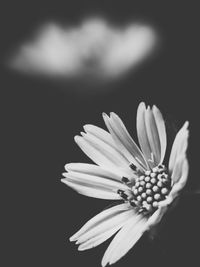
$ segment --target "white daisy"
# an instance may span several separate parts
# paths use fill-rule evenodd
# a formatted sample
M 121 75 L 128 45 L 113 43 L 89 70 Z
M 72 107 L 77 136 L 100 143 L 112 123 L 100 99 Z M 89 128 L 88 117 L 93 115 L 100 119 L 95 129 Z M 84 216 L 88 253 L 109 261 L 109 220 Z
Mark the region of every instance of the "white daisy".
M 165 124 L 161 113 L 156 106 L 146 108 L 145 103 L 140 103 L 137 112 L 137 131 L 140 148 L 134 142 L 120 118 L 114 112 L 109 115 L 103 114 L 103 118 L 107 127 L 109 132 L 92 125 L 85 125 L 81 136 L 76 136 L 75 141 L 88 157 L 89 157 L 97 164 L 74 163 L 66 164 L 63 182 L 81 194 L 91 197 L 103 199 L 119 200 L 123 200 L 123 203 L 104 210 L 90 220 L 76 233 L 70 238 L 70 241 L 76 241 L 79 250 L 84 250 L 92 248 L 102 243 L 117 232 L 105 253 L 102 260 L 102 266 L 115 263 L 128 252 L 145 232 L 151 230 L 154 226 L 158 224 L 172 203 L 178 196 L 186 183 L 188 175 L 189 167 L 186 154 L 188 143 L 188 122 L 186 122 L 176 135 L 170 155 L 168 167 L 163 164 L 167 143 Z

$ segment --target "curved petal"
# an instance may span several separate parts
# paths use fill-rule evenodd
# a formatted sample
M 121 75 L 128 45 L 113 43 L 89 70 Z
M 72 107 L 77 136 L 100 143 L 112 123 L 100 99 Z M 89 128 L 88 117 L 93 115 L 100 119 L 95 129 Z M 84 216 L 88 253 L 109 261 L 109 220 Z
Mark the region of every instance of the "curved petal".
M 178 170 L 174 170 L 176 174 L 178 174 L 180 175 L 178 181 L 173 185 L 172 189 L 166 199 L 166 200 L 160 202 L 158 208 L 150 218 L 149 217 L 148 223 L 148 227 L 149 229 L 154 226 L 158 224 L 161 220 L 163 216 L 166 212 L 169 206 L 179 194 L 185 185 L 186 184 L 189 170 L 189 166 L 188 162 L 186 158 L 182 158 L 176 166 Z
M 177 179 L 177 181 L 173 186 L 171 191 L 169 195 L 169 197 L 174 198 L 172 199 L 176 198 L 185 185 L 187 181 L 189 170 L 189 166 L 188 162 L 186 158 L 184 158 L 180 163 L 180 168 L 179 179 Z
M 163 201 L 158 204 L 160 204 L 158 208 L 148 220 L 147 224 L 148 230 L 149 230 L 153 227 L 157 225 L 159 223 L 166 212 L 168 208 L 168 206 L 171 202 L 172 201 L 168 201 L 170 198 L 168 200 Z
M 146 219 L 143 218 L 139 215 L 134 214 L 127 222 L 124 226 L 116 235 L 110 244 L 105 253 L 102 260 L 102 265 L 103 267 L 107 265 L 108 263 L 111 264 L 115 263 L 117 261 L 121 258 L 129 251 L 142 235 L 146 230 Z
M 103 118 L 108 129 L 111 134 L 117 145 L 125 156 L 129 161 L 129 165 L 131 163 L 135 164 L 138 168 L 143 169 L 143 170 L 147 168 L 147 165 L 142 153 L 136 144 L 131 137 L 122 121 L 116 114 L 112 112 L 110 115 L 110 117 L 104 113 L 103 114 Z
M 132 210 L 132 208 L 129 204 L 125 203 L 122 204 L 118 205 L 117 205 L 102 211 L 102 212 L 98 214 L 91 219 L 85 224 L 82 227 L 82 228 L 71 237 L 70 236 L 70 241 L 75 241 L 77 240 L 83 235 L 89 231 L 91 231 L 106 221 L 110 218 L 114 217 L 120 214 L 130 210 L 130 207 Z
M 158 208 L 150 218 L 149 217 L 148 223 L 148 227 L 149 229 L 154 226 L 158 224 L 161 220 L 163 216 L 166 212 L 169 206 L 179 194 L 185 185 L 186 184 L 189 170 L 189 166 L 188 162 L 186 158 L 180 161 L 179 172 L 180 170 L 180 175 L 181 175 L 177 182 L 173 185 L 172 189 L 169 194 L 166 200 L 160 202 Z
M 166 138 L 166 131 L 164 121 L 161 113 L 157 107 L 153 105 L 152 111 L 149 106 L 146 110 L 145 102 L 144 104 L 143 102 L 139 104 L 137 112 L 137 130 L 139 143 L 141 148 L 150 167 L 154 167 L 162 163 L 163 160 L 165 155 L 167 139 Z
M 107 144 L 101 140 L 87 133 L 83 136 L 85 137 L 75 136 L 75 141 L 87 156 L 91 158 L 94 162 L 103 168 L 109 171 L 112 170 L 112 172 L 122 177 L 127 175 L 129 179 L 130 178 L 135 175 L 133 173 L 128 166 L 126 159 L 120 154 L 119 155 L 118 151 L 111 146 Z
M 93 197 L 100 198 L 102 197 L 102 192 L 105 200 L 106 196 L 109 199 L 119 199 L 117 192 L 119 189 L 123 190 L 127 190 L 128 188 L 126 185 L 116 180 L 108 179 L 110 178 L 99 175 L 94 175 L 86 174 L 74 171 L 69 171 L 71 172 L 65 173 L 62 174 L 66 177 L 61 181 L 65 183 L 67 183 L 66 184 L 82 194 L 89 196 L 88 191 L 91 197 L 91 190 L 95 190 L 99 191 L 100 194 L 93 195 Z
M 172 173 L 174 168 L 175 168 L 176 163 L 178 158 L 179 157 L 184 155 L 187 149 L 188 143 L 188 139 L 189 133 L 188 129 L 189 123 L 186 121 L 182 127 L 177 134 L 174 141 L 171 152 L 169 160 L 169 169 L 170 173 Z
M 186 158 L 186 156 L 184 155 L 179 155 L 181 156 L 177 156 L 175 165 L 174 166 L 171 176 L 171 177 L 173 184 L 173 185 L 178 182 L 178 181 L 182 175 L 182 169 L 183 163 Z

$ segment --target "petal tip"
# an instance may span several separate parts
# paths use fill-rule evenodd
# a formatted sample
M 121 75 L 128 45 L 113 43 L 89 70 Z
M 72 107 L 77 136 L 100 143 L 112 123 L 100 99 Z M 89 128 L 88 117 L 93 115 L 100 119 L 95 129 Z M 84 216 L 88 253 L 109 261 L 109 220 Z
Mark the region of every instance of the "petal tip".
M 83 127 L 83 128 L 86 133 L 89 132 L 89 133 L 95 129 L 96 127 L 97 129 L 97 126 L 90 124 L 85 124 Z
M 114 112 L 110 112 L 110 116 L 112 116 L 116 117 L 118 115 Z
M 185 125 L 186 130 L 189 126 L 189 121 L 186 121 L 185 124 Z
M 146 105 L 144 101 L 143 101 L 139 103 L 138 107 L 146 107 Z
M 70 163 L 68 163 L 64 165 L 64 169 L 67 171 L 71 170 L 70 169 Z
M 81 139 L 81 136 L 77 135 L 74 137 L 74 141 L 78 144 Z
M 108 264 L 108 262 L 104 260 L 104 259 L 103 257 L 101 264 L 102 267 L 106 267 Z
M 108 117 L 108 116 L 104 111 L 102 114 L 103 117 Z
M 87 133 L 86 133 L 82 131 L 80 133 L 82 137 L 86 136 Z
M 61 177 L 61 180 L 66 178 L 66 177 L 68 173 L 68 171 L 67 172 L 63 172 L 62 174 L 64 177 L 65 178 Z
M 69 239 L 70 242 L 72 242 L 76 241 L 76 236 L 74 235 L 72 235 Z
M 83 128 L 85 131 L 86 132 L 89 130 L 90 126 L 89 124 L 85 124 L 83 127 Z
M 152 110 L 155 112 L 160 112 L 159 108 L 155 105 L 153 105 Z
M 83 245 L 81 245 L 83 244 L 79 245 L 78 250 L 79 251 L 84 251 L 85 249 Z M 78 244 L 78 243 L 77 242 L 77 244 Z

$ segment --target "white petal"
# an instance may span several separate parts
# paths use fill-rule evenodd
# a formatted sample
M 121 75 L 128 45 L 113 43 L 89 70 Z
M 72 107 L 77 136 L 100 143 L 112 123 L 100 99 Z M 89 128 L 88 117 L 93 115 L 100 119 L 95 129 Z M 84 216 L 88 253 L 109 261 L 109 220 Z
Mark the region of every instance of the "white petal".
M 185 185 L 187 181 L 189 170 L 189 165 L 187 160 L 186 158 L 182 161 L 181 168 L 181 175 L 177 182 L 174 184 L 170 193 L 169 196 L 173 198 L 173 199 L 177 197 L 179 193 L 183 188 Z
M 86 124 L 88 125 L 84 125 L 84 127 L 83 127 L 86 132 L 92 134 L 106 143 L 119 151 L 119 153 L 122 153 L 118 150 L 118 146 L 117 148 L 116 144 L 113 139 L 110 133 L 109 133 L 103 129 L 99 127 L 92 125 Z
M 102 114 L 106 125 L 116 143 L 119 147 L 122 152 L 126 157 L 129 161 L 129 163 L 133 163 L 134 164 L 139 168 L 146 169 L 147 165 L 143 156 L 140 150 L 136 144 L 131 137 L 127 130 L 122 121 L 115 113 L 111 113 L 110 119 L 106 114 Z
M 110 199 L 114 198 L 115 199 L 119 199 L 117 192 L 119 189 L 123 190 L 127 190 L 128 188 L 127 186 L 119 181 L 102 176 L 99 174 L 98 176 L 94 175 L 86 174 L 79 172 L 70 171 L 62 174 L 67 178 L 61 180 L 63 181 L 61 182 L 67 183 L 66 184 L 82 194 L 89 196 L 88 193 L 92 194 L 91 193 L 91 190 L 98 190 L 100 194 L 93 196 L 100 199 L 100 195 L 102 196 L 102 193 L 107 193 L 105 194 L 107 195 L 103 195 L 105 199 L 106 196 Z
M 138 139 L 142 150 L 147 160 L 150 167 L 154 167 L 160 164 L 163 160 L 165 155 L 167 138 L 166 140 L 166 133 L 165 124 L 161 113 L 157 107 L 153 105 L 152 111 L 149 106 L 146 110 L 146 108 L 145 104 L 143 102 L 139 104 L 137 114 L 137 127 Z
M 70 241 L 76 241 L 78 238 L 89 230 L 91 230 L 95 227 L 96 227 L 103 222 L 109 218 L 118 214 L 125 211 L 130 210 L 130 208 L 132 208 L 129 204 L 123 203 L 124 204 L 117 205 L 107 209 L 98 214 L 91 219 L 77 232 L 70 238 Z
M 81 185 L 86 186 L 97 189 L 113 190 L 114 191 L 119 190 L 117 189 L 127 190 L 128 188 L 127 186 L 119 181 L 112 179 L 110 179 L 101 175 L 96 176 L 94 175 L 87 174 L 71 171 L 70 172 L 64 173 L 63 174 L 67 179 L 69 181 L 73 183 Z
M 146 160 L 151 159 L 151 149 L 148 138 L 147 133 L 145 121 L 145 117 L 146 109 L 145 105 L 143 102 L 139 104 L 137 112 L 137 130 L 138 140 L 143 153 L 144 153 Z
M 128 175 L 128 176 L 132 175 L 131 171 L 127 165 L 126 161 L 115 149 L 98 139 L 93 136 L 87 136 L 90 134 L 86 134 L 84 137 L 76 136 L 75 137 L 75 141 L 87 156 L 91 158 L 94 162 L 103 168 L 109 171 L 111 171 L 122 177 Z
M 179 131 L 176 136 L 173 144 L 170 156 L 169 163 L 169 169 L 170 173 L 172 173 L 176 163 L 177 159 L 177 157 L 185 154 L 188 144 L 188 140 L 189 132 L 187 128 L 188 128 L 189 123 L 187 122 L 185 122 L 185 123 Z
M 186 156 L 184 155 L 180 155 L 176 157 L 176 162 L 173 169 L 171 176 L 171 178 L 174 185 L 180 178 L 182 174 L 182 169 L 183 163 L 186 158 Z
M 67 179 L 61 179 L 61 181 L 76 191 L 80 194 L 90 197 L 102 199 L 110 199 L 115 200 L 119 200 L 122 198 L 119 195 L 114 192 L 103 190 L 105 189 L 100 189 L 90 188 L 87 186 L 76 184 L 73 182 L 68 181 Z
M 142 216 L 136 215 L 129 219 L 125 225 L 114 238 L 106 251 L 102 260 L 102 265 L 103 267 L 107 265 L 108 263 L 111 264 L 115 263 L 117 261 L 122 257 L 129 251 L 142 235 L 146 230 L 146 220 L 141 217 Z
M 118 180 L 116 181 L 121 181 L 122 177 L 116 174 L 111 172 L 104 169 L 99 166 L 93 164 L 81 163 L 69 163 L 65 165 L 65 169 L 68 171 L 78 172 L 81 173 L 90 175 L 97 176 L 109 179 Z
M 162 164 L 163 161 L 165 156 L 166 149 L 167 143 L 166 130 L 164 120 L 162 115 L 159 109 L 155 106 L 153 106 L 153 109 L 152 109 L 156 123 L 158 131 L 160 141 L 161 149 L 161 155 L 159 164 Z
M 94 147 L 101 150 L 103 154 L 104 153 L 107 153 L 105 154 L 111 155 L 112 160 L 115 161 L 116 164 L 126 167 L 128 167 L 128 162 L 127 160 L 116 148 L 100 139 L 89 133 L 84 133 L 83 136 L 83 138 L 87 141 Z
M 114 228 L 116 228 L 116 230 L 116 231 L 120 229 L 134 213 L 133 209 L 129 209 L 131 210 L 121 211 L 119 211 L 119 212 L 111 216 L 106 218 L 106 220 L 105 220 L 92 228 L 93 229 L 90 229 L 85 233 L 80 236 L 77 241 L 76 244 L 79 244 L 84 243 L 95 237 L 107 232 Z M 119 227 L 117 228 L 115 227 Z
M 168 207 L 178 195 L 185 185 L 186 184 L 188 175 L 189 167 L 187 159 L 185 157 L 185 159 L 181 161 L 181 176 L 178 182 L 174 184 L 174 185 L 167 198 L 166 199 L 166 200 L 160 202 L 158 208 L 150 218 L 149 217 L 148 223 L 148 227 L 149 229 L 159 223 L 166 212 L 168 208 Z
M 147 224 L 148 230 L 149 230 L 160 222 L 162 218 L 166 212 L 168 208 L 168 204 L 170 204 L 166 201 L 163 201 L 163 203 L 161 206 L 160 204 L 158 208 L 148 220 Z
M 99 127 L 92 125 L 85 125 L 84 128 L 85 132 L 86 130 L 87 135 L 83 134 L 83 136 L 92 139 L 95 143 L 99 138 L 99 141 L 103 141 L 99 143 L 102 144 L 102 142 L 113 148 L 114 153 L 118 154 L 120 158 L 122 158 L 125 163 L 126 164 L 120 164 L 122 165 L 118 166 L 119 169 L 119 166 L 124 173 L 124 174 L 128 175 L 128 176 L 130 180 L 135 180 L 133 179 L 138 178 L 134 174 L 132 170 L 130 170 L 129 165 L 130 163 L 124 155 L 113 139 L 111 135 L 111 134 Z M 92 136 L 93 134 L 93 138 Z
M 145 159 L 140 149 L 134 141 L 128 132 L 125 126 L 122 121 L 118 115 L 112 112 L 110 114 L 110 118 L 111 124 L 114 128 L 117 135 L 118 135 L 119 139 L 120 142 L 116 142 L 119 143 L 121 142 L 123 148 L 123 145 L 125 149 L 130 152 L 131 158 L 133 161 L 133 157 L 137 163 L 139 163 L 140 167 L 141 165 L 146 168 L 147 168 L 147 164 Z
M 154 166 L 156 166 L 158 165 L 160 161 L 161 155 L 160 153 L 161 149 L 160 143 L 159 136 L 155 120 L 152 112 L 150 109 L 150 107 L 148 107 L 145 113 L 145 121 L 147 134 L 148 138 L 152 153 L 153 153 L 153 158 Z
M 121 227 L 121 225 L 117 225 L 119 226 L 114 227 L 111 229 L 105 232 L 100 234 L 101 235 L 96 236 L 85 242 L 81 244 L 78 248 L 78 250 L 85 250 L 93 248 L 104 242 L 117 232 Z

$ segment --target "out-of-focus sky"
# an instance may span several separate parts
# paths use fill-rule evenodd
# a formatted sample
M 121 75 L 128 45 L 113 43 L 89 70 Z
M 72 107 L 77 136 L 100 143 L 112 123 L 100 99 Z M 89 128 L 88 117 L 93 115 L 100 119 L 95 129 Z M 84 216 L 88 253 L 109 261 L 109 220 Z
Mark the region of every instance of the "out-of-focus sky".
M 66 23 L 65 27 L 51 22 L 39 27 L 31 40 L 23 43 L 12 52 L 7 63 L 9 67 L 15 70 L 26 74 L 46 76 L 50 79 L 54 78 L 66 80 L 70 79 L 74 80 L 78 79 L 85 80 L 84 77 L 94 81 L 93 86 L 96 84 L 95 80 L 102 81 L 106 81 L 120 78 L 125 73 L 129 70 L 135 69 L 139 63 L 143 62 L 147 58 L 159 47 L 159 35 L 153 27 L 137 21 L 129 23 L 123 27 L 118 25 L 110 25 L 104 17 L 92 17 L 88 14 L 88 18 L 85 18 L 80 25 L 69 27 Z M 104 91 L 100 87 L 98 91 Z
M 169 146 L 176 132 L 185 120 L 189 120 L 191 130 L 189 148 L 190 171 L 188 189 L 193 189 L 199 182 L 198 158 L 199 136 L 198 110 L 199 102 L 198 92 L 199 88 L 198 66 L 199 46 L 199 16 L 195 1 L 112 1 L 66 1 L 2 1 L 0 13 L 1 37 L 0 64 L 0 73 L 1 127 L 5 173 L 2 177 L 3 199 L 4 206 L 2 218 L 4 234 L 3 245 L 5 251 L 2 266 L 78 266 L 82 264 L 86 266 L 100 266 L 101 258 L 109 242 L 95 249 L 84 252 L 77 252 L 75 245 L 67 240 L 82 224 L 109 204 L 107 201 L 92 199 L 78 195 L 59 181 L 66 162 L 89 162 L 88 158 L 83 154 L 73 141 L 73 137 L 81 131 L 84 124 L 89 123 L 104 127 L 101 113 L 113 111 L 119 114 L 124 121 L 132 136 L 136 138 L 135 125 L 136 108 L 141 100 L 149 104 L 155 104 L 161 109 L 166 120 L 169 133 Z M 50 23 L 75 28 L 90 17 L 99 17 L 116 27 L 125 27 L 133 22 L 140 22 L 155 29 L 160 39 L 159 48 L 135 69 L 130 69 L 117 79 L 103 83 L 98 77 L 87 76 L 86 82 L 81 78 L 62 80 L 36 75 L 26 75 L 10 68 L 8 63 L 14 51 L 33 37 L 33 33 L 43 25 Z M 115 266 L 147 266 L 179 266 L 183 262 L 187 267 L 191 261 L 198 262 L 198 247 L 195 242 L 199 240 L 199 197 L 185 197 L 176 212 L 172 213 L 166 223 L 159 242 L 152 246 L 144 237 L 128 255 Z M 163 244 L 165 240 L 165 247 L 159 251 Z

